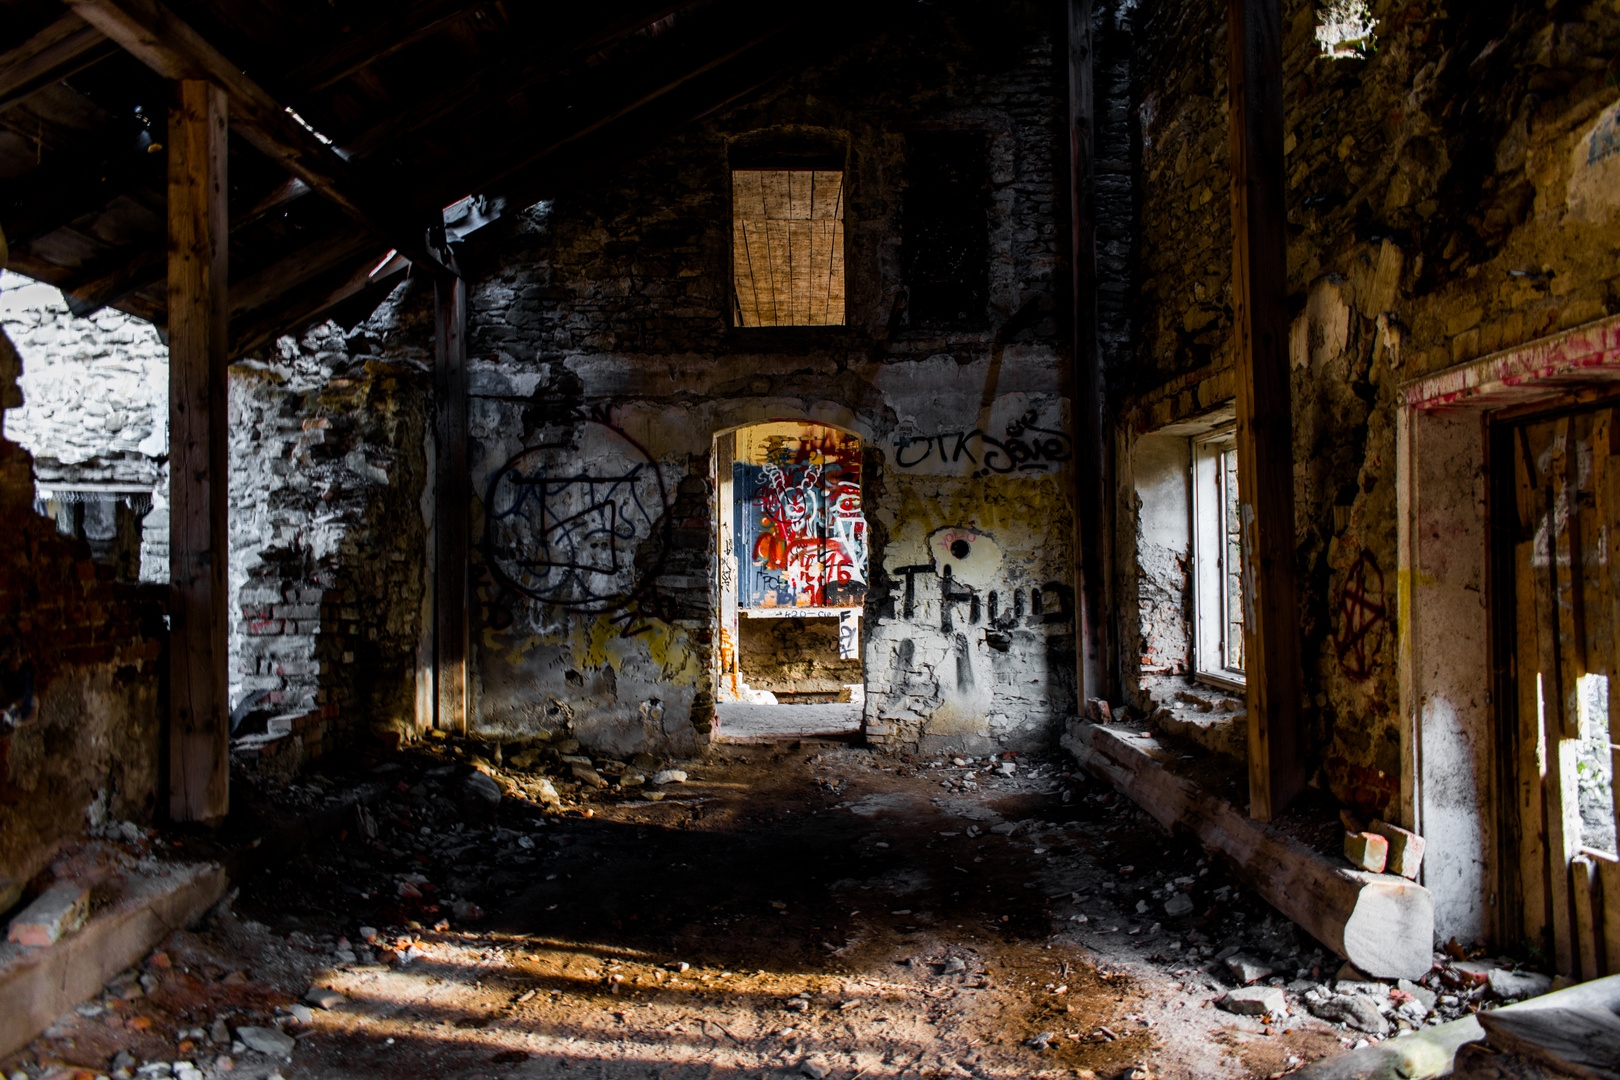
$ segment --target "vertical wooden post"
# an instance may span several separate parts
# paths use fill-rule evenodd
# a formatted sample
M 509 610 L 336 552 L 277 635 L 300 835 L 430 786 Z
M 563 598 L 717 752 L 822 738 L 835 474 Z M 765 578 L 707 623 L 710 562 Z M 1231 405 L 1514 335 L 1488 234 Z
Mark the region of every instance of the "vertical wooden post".
M 1229 0 L 1229 83 L 1237 407 L 1242 526 L 1245 644 L 1251 804 L 1250 815 L 1261 822 L 1273 819 L 1306 784 L 1300 716 L 1301 687 L 1287 306 L 1281 0 Z
M 466 341 L 466 283 L 460 276 L 442 275 L 435 282 L 435 413 L 437 438 L 435 500 L 435 593 L 437 728 L 464 734 L 468 721 L 467 676 L 469 591 L 467 582 L 470 507 L 467 444 Z
M 227 264 L 227 108 L 225 91 L 202 80 L 178 81 L 168 127 L 168 319 L 170 383 L 171 618 L 170 717 L 171 816 L 177 821 L 213 821 L 227 814 L 229 794 L 227 672 L 227 512 L 228 488 L 226 375 L 228 319 Z
M 1078 697 L 1082 712 L 1087 697 L 1110 698 L 1109 623 L 1103 586 L 1106 578 L 1105 550 L 1107 449 L 1105 435 L 1105 386 L 1097 332 L 1097 277 L 1096 273 L 1094 31 L 1091 0 L 1069 0 L 1067 7 L 1074 389 L 1071 405 L 1076 436 L 1074 461 L 1076 545 L 1079 592 L 1077 612 L 1079 667 Z

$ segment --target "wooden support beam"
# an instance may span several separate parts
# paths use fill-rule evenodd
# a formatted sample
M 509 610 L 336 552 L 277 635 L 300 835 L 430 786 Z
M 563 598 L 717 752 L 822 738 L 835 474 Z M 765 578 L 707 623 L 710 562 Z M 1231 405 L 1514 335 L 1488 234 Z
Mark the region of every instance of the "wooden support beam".
M 170 813 L 176 821 L 217 821 L 228 811 L 227 562 L 228 473 L 225 374 L 227 339 L 227 101 L 225 92 L 203 80 L 181 80 L 170 113 L 168 139 L 169 306 L 171 566 Z
M 1171 831 L 1190 831 L 1211 852 L 1229 862 L 1236 877 L 1332 951 L 1373 977 L 1416 979 L 1430 971 L 1433 945 L 1433 898 L 1427 889 L 1402 877 L 1351 870 L 1336 857 L 1318 854 L 1281 832 L 1245 818 L 1228 803 L 1204 791 L 1184 777 L 1173 774 L 1158 761 L 1176 756 L 1152 737 L 1074 721 L 1060 742 L 1084 767 L 1115 786 Z
M 1280 0 L 1229 0 L 1229 75 L 1234 316 L 1236 337 L 1237 431 L 1242 519 L 1244 642 L 1250 773 L 1250 812 L 1258 821 L 1272 821 L 1305 786 L 1307 778 L 1300 707 L 1302 691 L 1299 644 L 1290 375 L 1289 371 L 1284 176 L 1282 34 Z
M 153 70 L 170 79 L 203 79 L 223 88 L 232 103 L 232 127 L 249 143 L 412 259 L 434 268 L 449 269 L 426 243 L 424 228 L 416 228 L 402 202 L 379 191 L 367 189 L 356 178 L 347 162 L 190 26 L 157 0 L 65 0 L 69 7 Z
M 118 47 L 100 31 L 72 12 L 68 12 L 24 42 L 0 54 L 0 110 L 10 107 L 41 89 L 71 75 L 116 52 Z
M 437 729 L 465 733 L 468 724 L 467 667 L 468 645 L 468 558 L 470 502 L 467 447 L 466 329 L 467 295 L 464 279 L 442 275 L 435 283 L 436 366 L 435 370 L 436 466 L 435 491 L 435 592 Z
M 1074 479 L 1078 606 L 1078 694 L 1083 713 L 1086 697 L 1113 698 L 1113 682 L 1108 646 L 1110 621 L 1105 600 L 1108 448 L 1104 373 L 1097 332 L 1097 277 L 1096 264 L 1094 26 L 1091 0 L 1067 0 L 1072 283 L 1073 397 L 1071 406 L 1075 431 Z

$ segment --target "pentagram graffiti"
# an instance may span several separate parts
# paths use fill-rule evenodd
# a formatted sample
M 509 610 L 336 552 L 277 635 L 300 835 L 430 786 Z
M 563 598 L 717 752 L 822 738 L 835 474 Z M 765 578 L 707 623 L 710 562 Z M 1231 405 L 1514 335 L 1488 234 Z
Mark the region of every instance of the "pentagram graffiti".
M 1335 642 L 1338 659 L 1343 673 L 1354 681 L 1364 681 L 1372 674 L 1386 618 L 1384 599 L 1384 577 L 1372 553 L 1364 549 L 1348 573 L 1340 604 L 1340 630 Z
M 505 587 L 531 599 L 581 614 L 628 614 L 632 624 L 661 607 L 651 593 L 669 548 L 668 487 L 659 467 L 644 448 L 603 416 L 582 419 L 573 445 L 532 447 L 512 457 L 492 478 L 488 491 L 487 546 L 490 569 Z M 578 469 L 580 461 L 591 462 L 589 470 Z

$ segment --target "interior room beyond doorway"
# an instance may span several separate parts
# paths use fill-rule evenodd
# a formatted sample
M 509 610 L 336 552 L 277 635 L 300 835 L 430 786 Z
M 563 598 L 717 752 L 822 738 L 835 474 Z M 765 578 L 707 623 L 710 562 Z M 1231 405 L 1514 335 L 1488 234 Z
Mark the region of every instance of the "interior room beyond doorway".
M 860 651 L 860 623 L 867 585 L 867 532 L 861 504 L 861 445 L 859 437 L 816 422 L 792 420 L 758 424 L 721 434 L 716 440 L 719 608 L 716 741 L 750 742 L 809 737 L 851 737 L 859 732 L 865 696 Z

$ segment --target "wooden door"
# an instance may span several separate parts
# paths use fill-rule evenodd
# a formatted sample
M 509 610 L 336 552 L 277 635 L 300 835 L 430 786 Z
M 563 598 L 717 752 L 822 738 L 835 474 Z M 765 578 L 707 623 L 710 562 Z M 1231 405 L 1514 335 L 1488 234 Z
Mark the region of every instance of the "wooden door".
M 1620 879 L 1613 786 L 1620 692 L 1610 681 L 1620 670 L 1617 660 L 1616 603 L 1620 601 L 1620 558 L 1610 558 L 1609 547 L 1620 540 L 1620 416 L 1610 403 L 1515 421 L 1497 445 L 1513 457 L 1516 530 L 1513 536 L 1513 661 L 1516 708 L 1506 712 L 1514 724 L 1501 745 L 1511 756 L 1514 802 L 1508 825 L 1519 852 L 1512 874 L 1523 939 L 1545 948 L 1557 972 L 1580 980 L 1620 972 Z

